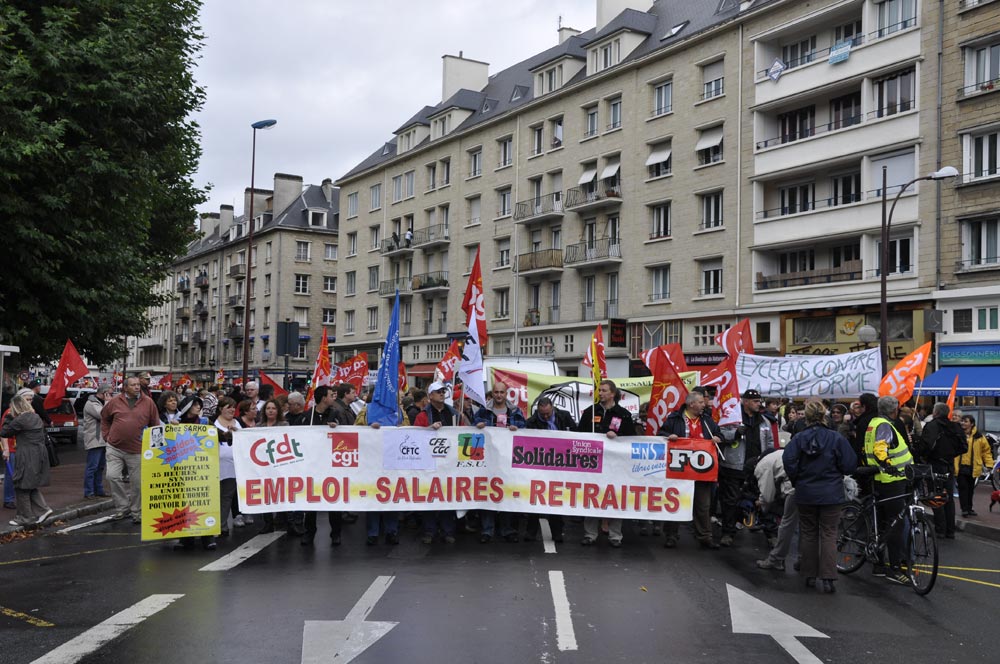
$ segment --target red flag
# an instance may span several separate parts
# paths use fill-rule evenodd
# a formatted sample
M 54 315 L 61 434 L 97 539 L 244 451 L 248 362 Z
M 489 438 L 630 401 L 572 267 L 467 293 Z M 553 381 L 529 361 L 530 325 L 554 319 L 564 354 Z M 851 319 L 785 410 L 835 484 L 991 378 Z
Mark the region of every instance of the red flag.
M 897 398 L 900 404 L 906 403 L 912 396 L 916 383 L 917 378 L 924 379 L 931 350 L 931 341 L 923 345 L 906 356 L 890 371 L 883 378 L 879 387 L 879 396 L 893 396 Z
M 743 319 L 733 326 L 716 336 L 715 342 L 727 351 L 725 352 L 735 359 L 741 353 L 753 354 L 754 350 L 749 319 Z
M 331 369 L 326 328 L 324 326 L 320 346 L 315 365 L 311 383 L 309 389 L 306 400 L 307 408 L 312 408 L 315 404 L 313 396 L 315 388 L 322 385 L 329 385 L 331 377 Z
M 192 380 L 189 374 L 185 373 L 179 381 L 178 384 L 178 389 L 182 389 L 187 387 L 192 384 Z
M 462 304 L 462 309 L 466 315 L 466 322 L 470 321 L 474 313 L 477 322 L 480 349 L 487 349 L 487 334 L 483 285 L 480 261 L 480 251 L 477 247 L 477 252 Z
M 434 372 L 434 380 L 442 382 L 453 382 L 455 373 L 458 364 L 461 359 L 461 351 L 458 340 L 454 339 L 443 358 L 437 365 Z
M 398 389 L 400 393 L 404 392 L 408 389 L 407 385 L 406 370 L 405 362 L 401 361 L 398 364 Z
M 947 404 L 949 408 L 949 419 L 953 411 L 957 393 L 957 388 L 959 379 L 959 375 L 956 373 L 950 393 L 947 399 Z
M 689 370 L 680 344 L 674 343 L 659 346 L 642 352 L 641 357 L 643 362 L 655 376 L 653 365 L 653 361 L 656 355 L 665 355 L 676 373 L 688 372 Z
M 738 424 L 742 423 L 742 416 L 739 389 L 735 367 L 735 356 L 730 356 L 712 369 L 702 374 L 701 386 L 716 386 L 716 395 L 712 402 L 715 416 L 720 425 Z
M 605 350 L 605 345 L 603 335 L 602 326 L 598 325 L 592 337 L 592 341 L 583 360 L 582 364 L 593 369 L 594 365 L 593 356 L 596 347 L 597 361 L 597 365 L 600 370 L 600 377 L 607 378 L 607 370 Z
M 679 438 L 668 443 L 668 464 L 665 475 L 669 479 L 685 479 L 714 482 L 718 480 L 718 450 L 715 443 L 709 439 Z
M 56 372 L 50 385 L 49 391 L 44 401 L 44 407 L 48 409 L 57 407 L 64 396 L 68 387 L 88 373 L 87 367 L 75 348 L 71 340 L 67 340 Z
M 161 378 L 158 383 L 158 387 L 159 387 L 165 390 L 169 390 L 172 389 L 172 372 L 167 374 Z
M 225 374 L 224 369 L 220 367 L 216 375 L 216 384 L 220 386 L 224 384 L 225 380 Z
M 366 351 L 335 365 L 334 374 L 331 384 L 351 383 L 359 392 L 362 390 L 365 378 L 369 375 L 368 358 Z
M 664 424 L 668 415 L 678 409 L 686 401 L 688 390 L 666 354 L 662 353 L 653 353 L 653 382 L 646 420 L 645 435 L 654 436 Z
M 287 395 L 289 392 L 283 388 L 280 384 L 269 376 L 264 372 L 260 370 L 260 381 L 262 385 L 271 385 L 273 388 L 275 396 Z

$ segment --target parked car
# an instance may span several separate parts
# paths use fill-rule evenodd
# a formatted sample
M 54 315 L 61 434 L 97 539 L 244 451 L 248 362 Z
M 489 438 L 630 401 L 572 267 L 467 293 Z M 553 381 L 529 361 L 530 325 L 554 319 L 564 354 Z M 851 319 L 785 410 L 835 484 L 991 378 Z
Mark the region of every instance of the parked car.
M 73 444 L 77 443 L 78 428 L 79 430 L 78 418 L 71 399 L 64 398 L 58 407 L 45 410 L 53 425 L 45 429 L 57 442 Z
M 956 408 L 961 411 L 963 415 L 970 415 L 975 418 L 977 429 L 987 435 L 994 449 L 994 455 L 997 455 L 997 447 L 1000 446 L 1000 407 L 992 406 L 960 406 Z

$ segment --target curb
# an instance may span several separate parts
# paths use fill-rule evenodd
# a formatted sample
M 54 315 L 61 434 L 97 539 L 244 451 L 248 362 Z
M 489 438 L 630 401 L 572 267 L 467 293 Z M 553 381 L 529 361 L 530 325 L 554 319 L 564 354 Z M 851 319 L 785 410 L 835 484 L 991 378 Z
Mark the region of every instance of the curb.
M 962 532 L 979 537 L 996 541 L 1000 541 L 1000 528 L 987 525 L 980 522 L 975 522 L 959 518 L 956 521 L 956 528 Z
M 87 502 L 77 504 L 62 508 L 58 508 L 53 514 L 49 516 L 43 524 L 39 524 L 39 526 L 52 523 L 58 520 L 70 520 L 88 515 L 95 514 L 113 509 L 114 505 L 113 499 L 99 501 Z M 13 526 L 8 523 L 5 523 L 0 526 L 0 535 L 1 535 L 26 529 L 22 526 Z

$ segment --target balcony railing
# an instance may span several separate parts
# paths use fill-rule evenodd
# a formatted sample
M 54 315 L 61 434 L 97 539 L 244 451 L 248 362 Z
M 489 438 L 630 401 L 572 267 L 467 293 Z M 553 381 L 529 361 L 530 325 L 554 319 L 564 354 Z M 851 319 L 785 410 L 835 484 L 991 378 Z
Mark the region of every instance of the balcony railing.
M 618 299 L 609 299 L 605 301 L 605 318 L 618 318 Z
M 227 332 L 226 336 L 231 340 L 236 343 L 242 343 L 243 339 L 244 329 L 242 325 L 231 325 L 227 328 Z
M 861 124 L 864 117 L 859 113 L 855 115 L 838 119 L 825 124 L 816 125 L 804 128 L 800 131 L 786 133 L 776 137 L 757 142 L 756 147 L 759 149 L 791 143 L 814 136 Z
M 563 267 L 563 253 L 561 249 L 546 249 L 517 255 L 517 269 L 519 273 L 523 273 L 538 270 L 561 270 Z
M 584 321 L 593 321 L 597 319 L 596 302 L 583 302 L 581 305 L 581 319 Z
M 207 306 L 203 303 L 199 303 L 194 306 L 193 311 L 194 315 L 200 318 L 204 318 L 208 316 L 209 311 Z
M 548 308 L 548 324 L 556 324 L 560 323 L 560 306 L 553 306 Z
M 600 180 L 592 187 L 578 187 L 567 190 L 565 204 L 567 209 L 590 207 L 596 203 L 611 202 L 620 202 L 622 197 L 622 189 L 620 180 L 616 179 L 611 182 Z
M 757 219 L 764 219 L 773 218 L 796 214 L 831 207 L 837 207 L 856 203 L 862 201 L 862 195 L 860 191 L 843 196 L 837 197 L 832 197 L 810 201 L 797 205 L 788 205 L 776 208 L 758 211 L 756 214 Z
M 995 78 L 972 84 L 958 89 L 958 97 L 961 98 L 988 92 L 995 90 L 1000 89 L 1000 78 Z
M 235 308 L 242 308 L 245 306 L 244 297 L 241 293 L 240 295 L 232 295 L 228 297 L 227 302 L 227 306 Z
M 412 279 L 412 286 L 415 291 L 425 291 L 445 289 L 449 289 L 449 273 L 446 271 L 436 271 L 415 275 Z
M 231 264 L 228 274 L 229 278 L 240 279 L 245 278 L 246 274 L 246 263 L 237 263 L 232 265 Z
M 208 341 L 204 332 L 193 332 L 191 335 L 191 343 L 200 345 L 204 344 Z
M 207 274 L 200 274 L 195 279 L 195 287 L 201 290 L 205 290 L 209 288 L 209 278 Z
M 442 335 L 447 334 L 447 318 L 441 318 L 437 320 L 424 321 L 424 335 Z
M 819 61 L 829 56 L 833 49 L 842 45 L 843 41 L 829 47 L 812 51 L 801 56 L 784 63 L 786 67 L 785 71 L 813 62 Z M 850 39 L 845 41 L 850 41 L 852 48 L 863 45 L 865 41 L 865 35 L 859 34 Z M 769 69 L 765 69 L 757 72 L 757 79 L 767 78 Z
M 562 191 L 519 202 L 515 204 L 514 218 L 515 222 L 535 218 L 553 216 L 560 216 L 563 214 Z
M 174 340 L 176 345 L 187 345 L 189 342 L 189 337 L 187 333 L 180 333 L 176 334 Z
M 761 271 L 756 274 L 756 284 L 757 290 L 814 285 L 859 280 L 863 277 L 861 260 L 849 261 L 838 267 L 785 273 L 765 276 Z
M 601 238 L 596 240 L 567 246 L 565 256 L 565 264 L 570 265 L 579 263 L 610 260 L 611 261 L 621 261 L 621 245 L 618 238 Z
M 523 325 L 526 327 L 536 326 L 541 324 L 541 316 L 539 308 L 528 308 L 524 318 Z
M 437 224 L 414 231 L 412 243 L 414 247 L 419 247 L 431 245 L 439 243 L 446 243 L 450 241 L 450 232 L 448 224 Z
M 177 283 L 177 291 L 182 293 L 186 293 L 190 291 L 191 286 L 191 282 L 189 278 L 180 278 Z
M 177 317 L 181 319 L 189 319 L 191 316 L 191 307 L 187 306 L 177 307 L 176 313 Z
M 401 296 L 412 294 L 412 277 L 400 277 L 398 278 L 381 282 L 379 288 L 379 295 L 383 297 L 393 297 L 398 289 Z
M 379 250 L 381 255 L 390 254 L 397 252 L 412 252 L 414 243 L 412 239 L 408 242 L 404 237 L 397 236 L 383 239 L 380 244 Z

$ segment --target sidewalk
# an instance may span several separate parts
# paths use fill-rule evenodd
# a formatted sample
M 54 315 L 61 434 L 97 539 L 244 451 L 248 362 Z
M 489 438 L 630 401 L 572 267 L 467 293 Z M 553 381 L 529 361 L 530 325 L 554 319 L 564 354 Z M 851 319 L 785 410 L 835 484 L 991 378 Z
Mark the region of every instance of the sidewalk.
M 57 448 L 61 463 L 58 467 L 50 469 L 51 484 L 41 490 L 47 503 L 55 511 L 45 523 L 50 524 L 58 520 L 66 520 L 112 510 L 113 502 L 110 497 L 96 500 L 83 500 L 83 480 L 86 463 L 86 453 L 78 442 L 76 445 L 60 444 Z M 22 529 L 8 523 L 16 514 L 15 510 L 0 508 L 0 535 Z M 105 482 L 105 491 L 110 493 L 110 486 Z
M 956 524 L 958 530 L 977 536 L 1000 541 L 1000 504 L 993 506 L 993 510 L 989 511 L 990 503 L 990 496 L 993 490 L 990 484 L 981 482 L 976 490 L 973 504 L 978 516 L 965 518 L 960 516 L 961 511 L 956 497 Z

